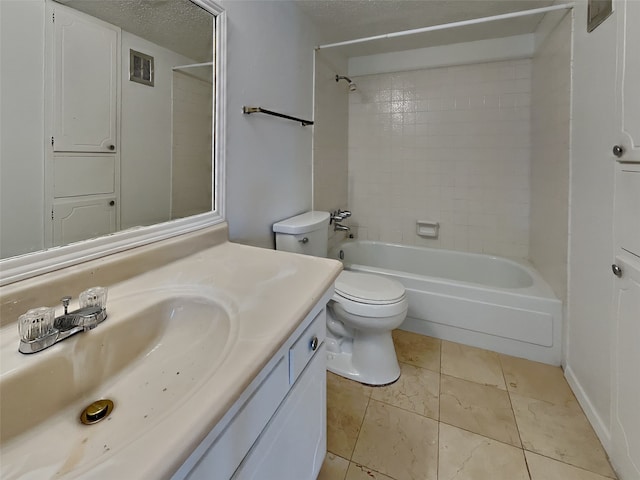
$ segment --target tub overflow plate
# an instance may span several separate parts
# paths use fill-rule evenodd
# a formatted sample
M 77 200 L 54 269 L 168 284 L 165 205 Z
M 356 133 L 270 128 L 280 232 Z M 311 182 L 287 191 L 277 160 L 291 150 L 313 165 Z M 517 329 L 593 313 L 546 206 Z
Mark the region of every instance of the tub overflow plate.
M 88 425 L 94 424 L 104 419 L 113 411 L 114 405 L 113 401 L 106 399 L 98 400 L 92 403 L 83 410 L 80 416 L 80 420 L 83 424 Z

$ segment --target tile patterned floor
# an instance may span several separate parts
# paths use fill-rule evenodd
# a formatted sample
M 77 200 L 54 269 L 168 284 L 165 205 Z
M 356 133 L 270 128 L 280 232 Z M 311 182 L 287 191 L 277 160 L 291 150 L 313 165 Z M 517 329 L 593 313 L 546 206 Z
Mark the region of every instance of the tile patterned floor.
M 385 387 L 368 387 L 329 373 L 327 384 L 328 453 L 317 480 L 604 480 L 616 477 L 602 447 L 564 378 L 561 369 L 476 348 L 397 330 L 392 333 L 402 373 L 398 383 Z

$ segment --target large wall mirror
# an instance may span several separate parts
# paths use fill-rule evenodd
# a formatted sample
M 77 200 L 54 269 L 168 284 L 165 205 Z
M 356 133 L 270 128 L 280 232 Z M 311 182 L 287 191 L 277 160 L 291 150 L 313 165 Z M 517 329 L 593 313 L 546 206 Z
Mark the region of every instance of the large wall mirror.
M 60 267 L 59 258 L 82 260 L 222 221 L 223 83 L 224 13 L 210 0 L 2 0 L 0 7 L 2 38 L 2 144 L 0 155 L 0 284 Z

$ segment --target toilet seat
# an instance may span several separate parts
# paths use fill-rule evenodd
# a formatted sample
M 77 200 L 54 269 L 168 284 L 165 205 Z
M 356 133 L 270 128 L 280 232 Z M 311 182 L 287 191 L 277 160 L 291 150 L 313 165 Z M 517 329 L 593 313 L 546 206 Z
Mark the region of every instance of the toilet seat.
M 355 302 L 371 305 L 387 305 L 396 303 L 402 300 L 405 295 L 405 290 L 403 285 L 399 282 L 376 275 L 347 271 L 342 271 L 339 275 L 335 282 L 335 292 L 345 298 Z
M 392 317 L 406 312 L 408 305 L 404 287 L 398 282 L 374 275 L 344 271 L 336 278 L 333 300 L 338 303 L 347 313 L 363 317 L 377 318 Z

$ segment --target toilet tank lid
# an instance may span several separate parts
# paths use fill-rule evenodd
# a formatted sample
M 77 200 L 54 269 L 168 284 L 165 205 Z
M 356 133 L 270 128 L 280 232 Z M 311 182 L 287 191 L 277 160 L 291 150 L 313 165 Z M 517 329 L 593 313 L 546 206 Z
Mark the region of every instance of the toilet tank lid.
M 273 232 L 277 233 L 292 234 L 297 234 L 308 233 L 328 226 L 329 218 L 329 213 L 320 211 L 310 211 L 281 221 L 273 224 Z

